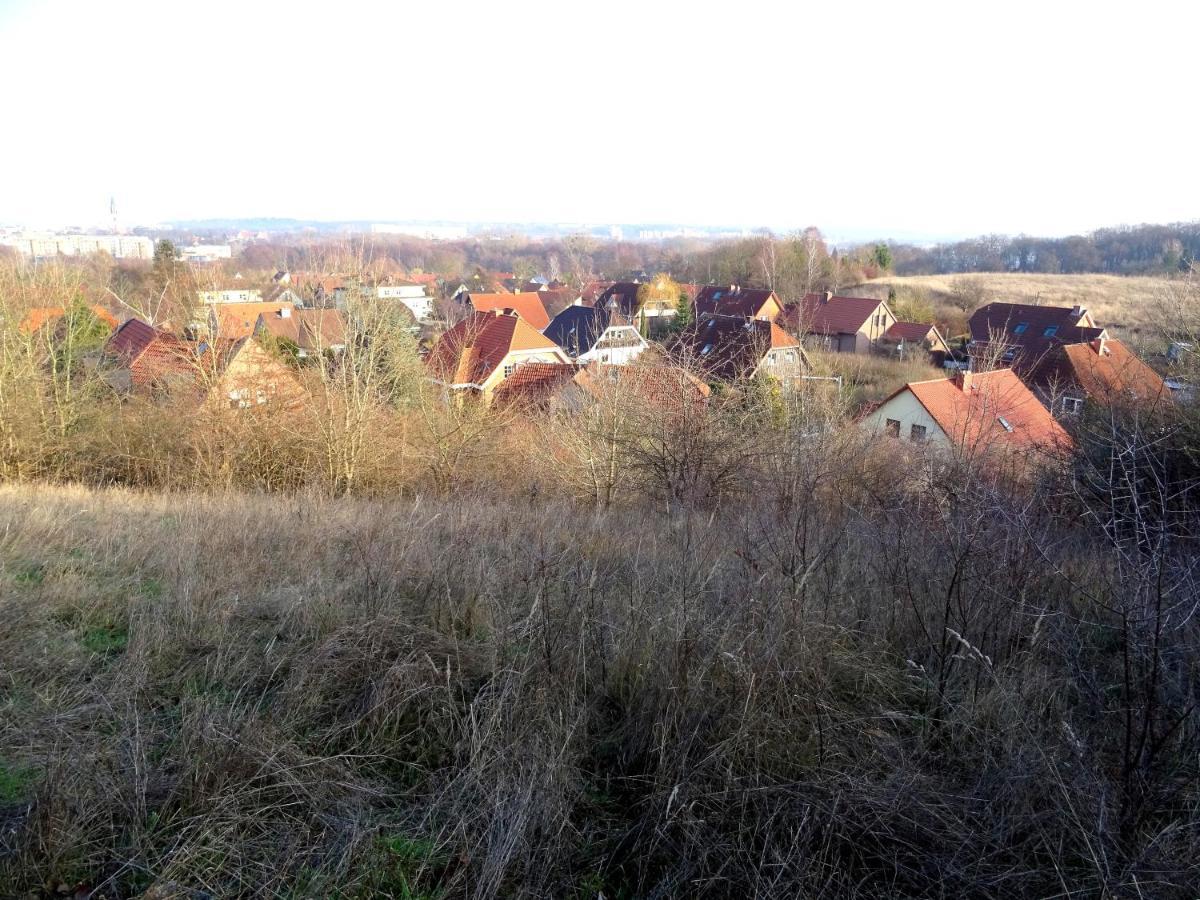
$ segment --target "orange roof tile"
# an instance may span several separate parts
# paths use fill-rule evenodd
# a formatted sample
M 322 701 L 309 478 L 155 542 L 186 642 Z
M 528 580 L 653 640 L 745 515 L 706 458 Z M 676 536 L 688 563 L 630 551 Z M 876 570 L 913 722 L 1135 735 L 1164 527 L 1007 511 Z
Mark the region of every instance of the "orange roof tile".
M 547 327 L 551 320 L 539 292 L 523 292 L 510 294 L 490 293 L 469 293 L 471 303 L 476 312 L 486 312 L 494 310 L 513 309 L 528 323 L 539 331 Z
M 907 390 L 912 393 L 956 447 L 983 451 L 994 446 L 1015 450 L 1061 450 L 1071 446 L 1071 439 L 1046 408 L 1010 369 L 1000 369 L 984 373 L 967 373 L 960 377 L 910 383 L 891 396 Z

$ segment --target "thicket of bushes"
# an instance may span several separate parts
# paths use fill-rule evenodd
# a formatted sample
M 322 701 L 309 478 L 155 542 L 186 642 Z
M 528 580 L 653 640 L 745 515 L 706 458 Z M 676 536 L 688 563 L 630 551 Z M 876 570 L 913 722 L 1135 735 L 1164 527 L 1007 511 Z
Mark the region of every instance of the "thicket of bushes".
M 667 412 L 609 397 L 569 413 L 532 417 L 445 403 L 419 381 L 402 337 L 357 346 L 337 371 L 305 371 L 311 398 L 298 409 L 212 410 L 202 415 L 108 396 L 86 371 L 67 389 L 45 365 L 27 365 L 8 329 L 0 402 L 6 484 L 0 487 L 0 895 L 370 897 L 1192 896 L 1200 879 L 1200 681 L 1195 432 L 1187 422 L 1096 416 L 1080 426 L 1081 452 L 1070 467 L 1010 481 L 972 461 L 864 441 L 825 393 L 731 392 L 712 408 Z

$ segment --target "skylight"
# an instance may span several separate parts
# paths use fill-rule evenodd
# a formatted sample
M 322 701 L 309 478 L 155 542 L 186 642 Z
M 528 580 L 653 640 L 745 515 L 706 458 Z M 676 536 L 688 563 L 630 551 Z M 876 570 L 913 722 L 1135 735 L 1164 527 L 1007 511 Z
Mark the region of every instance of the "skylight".
M 1053 337 L 1056 333 L 1058 329 L 1058 326 L 1049 326 L 1044 330 L 1043 335 L 1045 337 Z
M 1013 333 L 1019 335 L 1024 333 L 1029 328 L 1028 323 L 1021 322 L 1017 324 L 1013 329 Z
M 998 419 L 999 423 L 1003 426 L 1006 431 L 1010 433 L 1014 431 L 1013 426 L 1003 416 L 999 416 Z
M 712 351 L 714 346 L 711 342 L 704 345 L 701 351 L 701 355 L 706 355 Z

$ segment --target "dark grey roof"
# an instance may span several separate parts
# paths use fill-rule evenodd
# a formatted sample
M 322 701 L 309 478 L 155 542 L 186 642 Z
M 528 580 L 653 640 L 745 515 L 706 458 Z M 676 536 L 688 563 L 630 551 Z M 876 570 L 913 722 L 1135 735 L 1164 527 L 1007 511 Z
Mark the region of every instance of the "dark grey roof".
M 543 335 L 553 341 L 571 357 L 575 358 L 589 351 L 609 326 L 611 319 L 610 310 L 599 306 L 593 307 L 572 305 L 561 311 L 543 331 Z

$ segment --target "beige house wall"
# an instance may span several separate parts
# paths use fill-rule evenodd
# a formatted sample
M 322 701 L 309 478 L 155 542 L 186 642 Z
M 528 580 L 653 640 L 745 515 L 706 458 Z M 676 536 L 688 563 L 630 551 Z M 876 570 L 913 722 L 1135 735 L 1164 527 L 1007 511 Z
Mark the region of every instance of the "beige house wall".
M 909 440 L 911 436 L 911 428 L 913 424 L 926 427 L 926 441 L 935 441 L 942 446 L 953 448 L 953 443 L 923 406 L 909 390 L 905 390 L 890 399 L 860 422 L 862 428 L 880 437 L 887 436 L 886 421 L 890 419 L 898 420 L 900 424 L 899 436 L 901 440 Z

